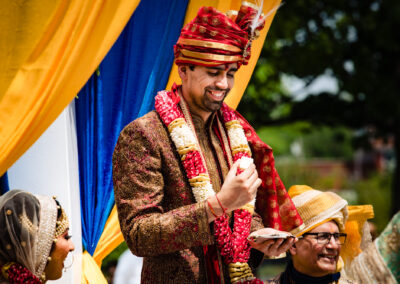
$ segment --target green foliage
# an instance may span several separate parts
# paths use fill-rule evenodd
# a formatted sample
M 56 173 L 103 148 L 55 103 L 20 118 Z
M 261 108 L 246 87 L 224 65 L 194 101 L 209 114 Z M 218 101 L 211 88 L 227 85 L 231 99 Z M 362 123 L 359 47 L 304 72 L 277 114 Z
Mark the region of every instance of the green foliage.
M 344 127 L 326 127 L 328 126 L 313 127 L 310 123 L 302 121 L 280 126 L 269 126 L 261 127 L 257 132 L 261 139 L 273 148 L 275 156 L 279 156 L 283 155 L 286 156 L 291 155 L 290 150 L 291 145 L 295 142 L 300 143 L 303 153 L 301 157 L 306 158 L 332 158 L 346 160 L 351 159 L 353 151 L 352 143 L 353 132 Z
M 392 175 L 389 173 L 378 174 L 376 173 L 367 179 L 355 182 L 354 182 L 353 186 L 357 193 L 358 197 L 358 204 L 372 204 L 374 209 L 375 215 L 374 219 L 371 220 L 376 224 L 378 232 L 382 231 L 388 223 L 391 217 L 390 207 L 391 201 L 391 191 L 390 191 L 392 180 Z
M 314 125 L 325 125 L 329 126 L 342 125 L 348 128 L 364 131 L 365 135 L 358 137 L 358 145 L 365 145 L 371 136 L 386 137 L 393 136 L 396 141 L 400 141 L 400 100 L 398 96 L 400 89 L 400 42 L 397 29 L 400 25 L 400 0 L 304 0 L 287 2 L 278 10 L 269 32 L 253 77 L 246 93 L 238 109 L 255 127 L 301 121 L 308 121 Z M 304 98 L 299 100 L 281 85 L 281 77 L 286 76 L 300 79 L 308 86 L 321 76 L 328 73 L 337 83 L 337 91 L 328 92 L 315 90 L 307 90 Z M 400 142 L 396 142 L 396 169 L 394 173 L 392 204 L 394 212 L 400 209 L 400 203 L 394 201 L 400 197 Z M 327 153 L 324 148 L 326 141 L 310 138 L 316 155 L 323 156 Z M 287 143 L 283 142 L 282 151 L 287 150 Z M 343 151 L 338 149 L 330 149 L 334 151 Z M 280 152 L 279 145 L 275 147 Z
M 253 126 L 257 127 L 261 125 L 266 121 L 270 122 L 277 119 L 284 119 L 290 112 L 291 108 L 289 103 L 290 97 L 286 93 L 285 89 L 282 88 L 276 71 L 273 66 L 266 61 L 261 59 L 257 64 L 257 67 L 252 77 L 252 81 L 257 82 L 254 84 L 250 84 L 246 90 L 246 93 L 243 97 L 239 106 L 239 111 L 246 114 L 248 120 L 253 122 Z M 259 121 L 260 115 L 262 116 L 262 120 Z
M 317 162 L 325 162 L 325 160 L 311 160 L 287 159 L 276 159 L 276 168 L 287 190 L 294 185 L 308 185 L 316 189 L 323 190 L 337 190 L 349 188 L 349 181 L 347 176 L 342 167 L 335 167 L 327 173 L 322 173 L 318 171 L 317 167 L 313 167 L 313 163 Z M 335 161 L 327 161 L 331 163 Z
M 333 190 L 344 198 L 352 205 L 357 205 L 370 204 L 374 206 L 375 218 L 371 220 L 376 224 L 378 232 L 382 231 L 390 220 L 392 214 L 391 209 L 391 189 L 393 176 L 391 172 L 377 173 L 372 174 L 368 178 L 360 180 L 354 180 L 348 175 L 342 172 L 339 168 L 323 175 L 319 174 L 316 170 L 310 170 L 309 166 L 310 161 L 302 161 L 291 159 L 277 159 L 276 167 L 281 178 L 288 190 L 293 185 L 304 184 L 320 190 Z
M 106 278 L 106 279 L 110 279 L 110 273 L 109 268 L 113 266 L 116 266 L 119 258 L 122 253 L 126 250 L 128 249 L 128 247 L 125 241 L 124 241 L 108 255 L 104 258 L 101 267 L 101 269 Z
M 302 137 L 302 141 L 304 146 L 305 157 L 337 158 L 347 160 L 352 158 L 353 151 L 352 144 L 352 132 L 344 127 L 339 127 L 333 128 L 324 126 L 317 129 Z
M 262 280 L 268 280 L 274 277 L 285 270 L 287 262 L 288 262 L 288 258 L 285 258 L 281 259 L 265 259 L 258 268 L 257 267 L 256 274 L 257 278 L 261 279 Z
M 352 205 L 358 205 L 369 204 L 373 205 L 375 216 L 372 220 L 376 225 L 378 232 L 382 231 L 390 220 L 392 214 L 391 209 L 391 199 L 392 173 L 388 172 L 384 173 L 376 173 L 365 179 L 359 180 L 354 180 L 350 177 L 339 170 L 333 171 L 327 174 L 322 175 L 306 166 L 308 163 L 294 160 L 277 159 L 276 168 L 287 189 L 294 185 L 304 184 L 320 190 L 334 190 Z
M 280 126 L 269 126 L 261 127 L 257 132 L 260 138 L 266 143 L 274 149 L 274 155 L 278 156 L 283 155 L 290 155 L 290 145 L 304 133 L 310 130 L 310 124 L 308 123 L 299 122 L 297 123 Z

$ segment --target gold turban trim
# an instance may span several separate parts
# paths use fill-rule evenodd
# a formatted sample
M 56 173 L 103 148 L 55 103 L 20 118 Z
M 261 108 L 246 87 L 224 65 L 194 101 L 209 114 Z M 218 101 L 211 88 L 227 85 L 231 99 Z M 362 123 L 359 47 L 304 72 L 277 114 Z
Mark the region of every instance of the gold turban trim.
M 340 231 L 344 232 L 344 225 L 347 219 L 348 214 L 347 207 L 348 202 L 333 192 L 324 192 L 317 190 L 305 185 L 295 185 L 290 188 L 288 192 L 289 196 L 290 196 L 304 223 L 304 227 L 300 231 L 294 230 L 291 232 L 299 236 L 328 221 L 333 220 L 337 223 Z

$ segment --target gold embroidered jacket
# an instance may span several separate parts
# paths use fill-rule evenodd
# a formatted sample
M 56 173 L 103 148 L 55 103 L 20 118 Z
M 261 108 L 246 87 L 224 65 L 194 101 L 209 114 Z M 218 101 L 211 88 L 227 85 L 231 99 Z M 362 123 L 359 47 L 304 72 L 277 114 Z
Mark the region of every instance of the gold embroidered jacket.
M 144 257 L 142 273 L 142 283 L 207 283 L 207 276 L 204 255 L 202 246 L 214 244 L 213 234 L 208 223 L 206 208 L 206 203 L 196 203 L 175 147 L 157 113 L 153 111 L 135 120 L 126 126 L 121 133 L 114 151 L 113 160 L 113 177 L 116 203 L 122 232 L 130 249 L 135 255 Z M 207 165 L 214 190 L 218 192 L 222 183 L 219 171 L 224 178 L 229 170 L 223 155 L 223 151 L 215 134 L 211 129 L 212 121 L 217 118 L 213 115 L 206 126 L 200 117 L 193 115 L 193 120 L 200 145 L 205 156 Z M 264 227 L 259 216 L 255 214 L 252 221 L 252 231 Z M 229 275 L 219 256 L 219 262 L 225 283 L 229 283 Z M 252 256 L 261 259 L 263 254 L 252 251 Z

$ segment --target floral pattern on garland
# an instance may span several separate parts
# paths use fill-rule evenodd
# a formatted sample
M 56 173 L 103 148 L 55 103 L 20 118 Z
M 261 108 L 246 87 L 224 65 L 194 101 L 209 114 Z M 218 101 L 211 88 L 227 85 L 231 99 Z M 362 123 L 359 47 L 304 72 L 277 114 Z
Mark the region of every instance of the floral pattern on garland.
M 7 263 L 1 267 L 1 271 L 4 278 L 11 283 L 16 284 L 41 284 L 42 282 L 39 278 L 34 275 L 31 271 L 19 264 L 14 262 L 9 262 L 11 263 Z
M 174 85 L 173 92 L 165 91 L 159 92 L 155 99 L 155 107 L 163 122 L 167 127 L 171 138 L 174 143 L 179 154 L 194 195 L 197 202 L 203 202 L 209 197 L 215 195 L 201 150 L 195 134 L 186 121 L 192 118 L 185 116 L 178 104 L 181 99 Z M 232 283 L 262 283 L 262 281 L 255 278 L 250 268 L 247 263 L 250 255 L 250 246 L 246 238 L 250 235 L 251 217 L 254 208 L 255 200 L 243 207 L 234 211 L 234 227 L 232 231 L 229 225 L 228 215 L 224 214 L 216 219 L 214 223 L 216 241 L 217 245 L 220 250 L 225 262 L 229 267 L 230 277 Z M 222 104 L 221 111 L 225 127 L 227 130 L 233 161 L 234 162 L 244 157 L 251 158 L 251 152 L 244 131 L 235 114 L 226 104 Z M 239 169 L 238 174 L 242 171 Z

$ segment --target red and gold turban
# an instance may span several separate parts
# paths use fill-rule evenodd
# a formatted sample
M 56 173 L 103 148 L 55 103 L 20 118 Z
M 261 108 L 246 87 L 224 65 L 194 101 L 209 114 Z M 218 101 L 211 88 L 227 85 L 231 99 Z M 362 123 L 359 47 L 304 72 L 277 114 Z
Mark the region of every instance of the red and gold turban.
M 233 11 L 229 11 L 226 15 L 211 7 L 203 7 L 199 9 L 197 16 L 182 29 L 181 34 L 174 48 L 175 64 L 190 64 L 208 66 L 214 66 L 237 62 L 239 66 L 242 64 L 246 65 L 250 57 L 251 41 L 257 37 L 260 31 L 264 26 L 265 18 L 261 13 L 262 7 L 258 7 L 251 3 L 243 1 L 239 12 Z

